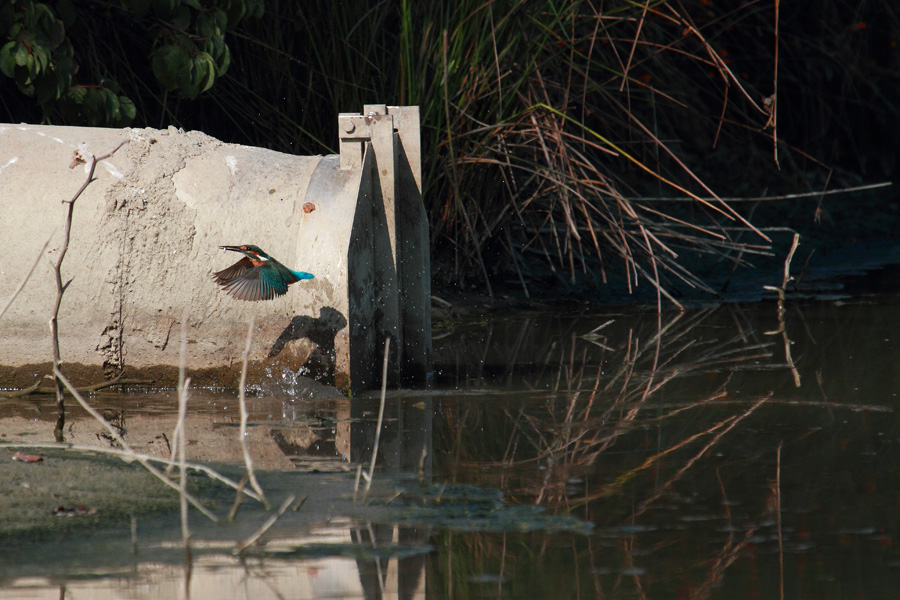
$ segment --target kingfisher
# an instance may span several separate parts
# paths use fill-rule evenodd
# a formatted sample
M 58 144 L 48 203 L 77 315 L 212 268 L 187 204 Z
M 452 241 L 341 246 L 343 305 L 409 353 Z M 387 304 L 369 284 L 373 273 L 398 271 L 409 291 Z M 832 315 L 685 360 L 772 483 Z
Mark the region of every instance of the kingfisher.
M 305 279 L 313 279 L 314 275 L 306 272 L 291 270 L 267 254 L 256 245 L 241 245 L 239 246 L 220 246 L 222 250 L 242 253 L 244 257 L 233 265 L 223 270 L 213 273 L 214 280 L 228 293 L 236 299 L 248 301 L 270 300 L 287 293 L 289 285 Z

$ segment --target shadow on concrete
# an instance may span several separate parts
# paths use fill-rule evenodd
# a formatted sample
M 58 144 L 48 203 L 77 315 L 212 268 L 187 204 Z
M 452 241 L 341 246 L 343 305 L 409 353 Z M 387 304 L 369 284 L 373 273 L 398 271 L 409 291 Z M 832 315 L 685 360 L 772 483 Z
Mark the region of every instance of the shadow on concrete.
M 292 341 L 302 339 L 308 339 L 317 346 L 310 354 L 303 366 L 307 371 L 308 376 L 324 382 L 330 382 L 334 380 L 336 355 L 335 350 L 335 335 L 348 324 L 346 318 L 342 313 L 331 307 L 322 307 L 318 318 L 306 316 L 295 316 L 275 341 L 268 354 L 269 359 L 279 355 L 287 344 Z

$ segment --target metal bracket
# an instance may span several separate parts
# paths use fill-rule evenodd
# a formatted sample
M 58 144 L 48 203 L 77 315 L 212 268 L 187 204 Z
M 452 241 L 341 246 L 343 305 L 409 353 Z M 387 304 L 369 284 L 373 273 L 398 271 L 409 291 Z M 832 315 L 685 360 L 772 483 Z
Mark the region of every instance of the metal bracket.
M 338 119 L 340 166 L 342 170 L 361 168 L 366 143 L 377 137 L 387 138 L 383 129 L 388 129 L 392 134 L 396 132 L 408 160 L 418 188 L 421 192 L 422 179 L 421 168 L 420 118 L 418 106 L 364 105 L 362 113 L 340 113 Z M 376 160 L 381 158 L 380 164 L 391 162 L 390 156 L 394 150 L 387 156 L 379 156 L 379 148 L 375 148 Z

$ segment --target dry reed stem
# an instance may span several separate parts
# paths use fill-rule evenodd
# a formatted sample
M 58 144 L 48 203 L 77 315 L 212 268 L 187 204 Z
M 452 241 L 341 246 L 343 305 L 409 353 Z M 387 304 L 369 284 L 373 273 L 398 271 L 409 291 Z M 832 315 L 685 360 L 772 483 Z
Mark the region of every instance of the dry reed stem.
M 29 280 L 33 273 L 42 256 L 56 231 L 55 229 L 50 235 L 42 247 L 29 270 L 0 312 L 0 317 L 1 319 L 15 299 L 25 286 Z
M 131 526 L 130 530 L 131 536 L 131 556 L 137 556 L 138 552 L 138 541 L 137 518 L 135 515 L 131 515 L 131 520 L 130 518 Z
M 186 559 L 189 565 L 191 562 L 190 534 L 188 518 L 187 485 L 186 454 L 186 438 L 185 423 L 188 400 L 188 391 L 190 380 L 186 375 L 187 325 L 189 309 L 185 308 L 182 318 L 179 367 L 178 396 L 179 406 L 177 424 L 175 430 L 173 448 L 177 448 L 179 467 L 179 486 L 181 522 L 181 527 Z
M 362 464 L 357 465 L 357 471 L 354 484 L 353 503 L 355 504 L 357 503 L 358 493 L 360 485 L 359 486 L 362 474 Z
M 823 190 L 803 193 L 799 193 L 770 196 L 744 197 L 720 197 L 721 200 L 730 203 L 751 202 L 756 203 L 770 201 L 776 201 L 809 198 L 814 198 L 818 199 L 824 196 L 867 191 L 890 187 L 895 185 L 890 181 L 864 185 L 847 187 L 834 190 Z M 641 202 L 646 203 L 650 203 L 685 202 L 693 199 L 686 197 L 658 197 L 654 198 L 640 198 Z M 713 200 L 713 198 L 704 198 L 707 200 Z
M 783 545 L 782 522 L 781 489 L 781 454 L 783 441 L 780 441 L 777 449 L 776 470 L 775 493 L 775 505 L 778 535 L 779 561 L 779 587 L 781 600 L 784 600 L 784 550 Z
M 296 499 L 296 495 L 289 495 L 279 508 L 276 514 L 272 515 L 258 530 L 245 540 L 236 545 L 234 554 L 242 554 L 246 549 L 255 544 L 258 539 L 282 516 Z
M 166 470 L 166 475 L 171 477 L 174 463 L 178 458 L 178 453 L 181 446 L 181 440 L 184 435 L 184 424 L 186 416 L 187 404 L 186 360 L 187 344 L 187 322 L 189 315 L 189 308 L 186 307 L 182 315 L 180 330 L 179 369 L 177 389 L 179 408 L 175 427 L 173 431 L 172 440 L 170 449 L 171 453 L 170 457 L 173 463 Z
M 780 170 L 778 151 L 777 120 L 778 93 L 779 38 L 780 0 L 774 0 L 774 41 L 773 74 L 773 94 L 770 96 L 771 102 L 767 103 L 766 107 L 770 112 L 770 116 L 769 123 L 772 129 L 773 158 L 776 166 Z M 782 590 L 782 599 L 783 597 L 783 588 Z
M 239 389 L 240 423 L 240 439 L 243 456 L 251 486 L 256 492 L 268 509 L 268 502 L 262 489 L 255 476 L 252 460 L 249 450 L 247 439 L 247 427 L 248 415 L 246 405 L 245 394 L 249 355 L 252 345 L 255 322 L 255 314 L 250 319 L 243 358 L 241 376 Z
M 178 457 L 179 455 L 179 487 L 181 522 L 181 528 L 186 557 L 189 562 L 191 561 L 190 534 L 188 516 L 187 485 L 186 454 L 186 435 L 184 429 L 184 417 L 186 412 L 187 402 L 187 387 L 191 379 L 187 378 L 184 382 L 184 386 L 179 392 L 179 425 L 177 429 L 180 431 Z
M 622 81 L 619 88 L 619 92 L 623 91 L 628 78 L 628 74 L 641 33 L 646 17 L 648 11 L 650 0 L 646 0 L 642 9 L 642 13 L 640 17 L 633 41 L 631 45 L 627 61 L 625 64 L 623 72 Z
M 226 520 L 232 523 L 242 502 L 243 496 L 242 492 L 243 492 L 249 479 L 248 475 L 245 473 L 240 482 L 236 493 L 234 502 Z
M 127 455 L 137 461 L 148 471 L 169 487 L 180 493 L 180 488 L 162 473 L 150 464 L 148 459 L 142 455 L 135 453 L 120 435 L 116 428 L 111 425 L 94 409 L 85 401 L 58 368 L 54 368 L 54 376 L 65 386 L 86 412 L 104 426 L 122 448 Z M 185 496 L 190 503 L 208 518 L 214 522 L 219 523 L 218 518 L 195 499 L 192 495 L 185 492 Z
M 368 496 L 374 473 L 379 446 L 384 414 L 386 399 L 386 392 L 389 357 L 390 337 L 386 337 L 385 341 L 382 378 L 382 385 L 378 418 L 377 422 L 375 439 L 368 474 L 365 478 L 366 484 L 364 489 L 362 501 L 365 502 Z
M 476 235 L 469 216 L 462 201 L 459 186 L 459 176 L 457 172 L 455 153 L 453 143 L 453 137 L 450 127 L 451 120 L 450 115 L 448 81 L 448 69 L 447 46 L 448 42 L 447 31 L 443 30 L 443 64 L 442 83 L 444 90 L 444 108 L 448 134 L 447 141 L 450 154 L 451 177 L 450 179 L 457 208 L 463 218 L 481 269 L 489 296 L 492 300 L 494 296 L 485 264 L 481 254 L 479 237 Z
M 799 388 L 801 384 L 800 374 L 793 361 L 791 351 L 791 341 L 787 334 L 784 316 L 786 311 L 785 305 L 786 291 L 787 285 L 791 281 L 790 270 L 790 265 L 795 252 L 798 246 L 800 237 L 798 233 L 794 233 L 793 242 L 784 264 L 783 280 L 781 287 L 769 286 L 763 286 L 765 289 L 776 292 L 778 296 L 777 311 L 777 317 L 779 325 L 778 329 L 773 331 L 765 332 L 766 335 L 782 335 L 784 345 L 785 359 L 791 371 L 794 380 L 795 386 Z

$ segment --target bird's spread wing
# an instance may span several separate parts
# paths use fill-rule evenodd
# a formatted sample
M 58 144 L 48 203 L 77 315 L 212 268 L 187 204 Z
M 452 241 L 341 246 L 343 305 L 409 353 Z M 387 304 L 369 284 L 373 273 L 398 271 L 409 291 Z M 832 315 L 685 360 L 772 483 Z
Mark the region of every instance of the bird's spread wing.
M 217 283 L 224 286 L 230 281 L 242 275 L 254 267 L 253 266 L 252 262 L 248 257 L 244 257 L 232 266 L 212 274 Z
M 276 274 L 263 267 L 255 267 L 238 276 L 225 281 L 221 284 L 226 291 L 236 299 L 250 301 L 269 300 L 285 294 L 288 288 L 288 284 Z

